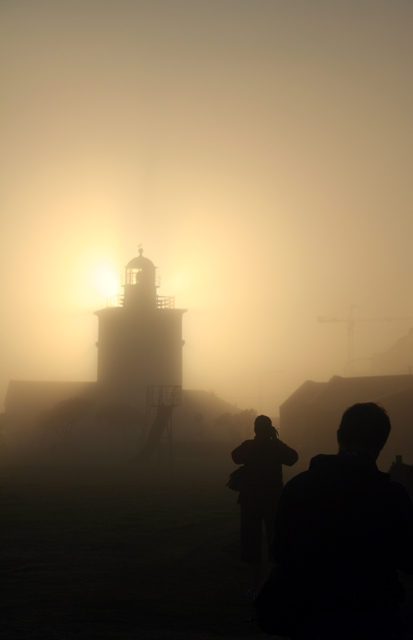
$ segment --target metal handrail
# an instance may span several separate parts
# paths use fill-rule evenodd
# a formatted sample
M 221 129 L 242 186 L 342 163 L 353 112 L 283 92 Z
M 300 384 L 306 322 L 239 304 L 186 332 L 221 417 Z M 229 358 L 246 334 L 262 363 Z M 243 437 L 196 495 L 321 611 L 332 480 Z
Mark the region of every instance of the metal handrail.
M 175 296 L 156 296 L 156 309 L 175 309 Z M 118 293 L 106 299 L 106 307 L 122 307 L 124 302 L 124 294 Z
M 123 305 L 124 294 L 123 294 L 118 293 L 106 299 L 106 307 L 122 307 Z
M 175 308 L 175 297 L 173 296 L 158 296 L 157 294 L 156 299 L 156 308 L 161 309 L 166 309 L 164 308 L 173 309 Z

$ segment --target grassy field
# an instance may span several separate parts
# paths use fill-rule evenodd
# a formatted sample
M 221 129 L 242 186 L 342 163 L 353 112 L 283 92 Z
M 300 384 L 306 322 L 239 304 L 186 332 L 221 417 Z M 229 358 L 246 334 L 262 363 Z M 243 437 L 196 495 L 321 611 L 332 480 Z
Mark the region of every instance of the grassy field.
M 267 638 L 249 619 L 253 616 L 252 602 L 244 595 L 249 586 L 247 568 L 239 562 L 239 513 L 235 494 L 225 487 L 228 475 L 233 468 L 228 455 L 201 456 L 176 458 L 174 471 L 165 463 L 139 469 L 129 463 L 104 467 L 78 467 L 65 463 L 55 467 L 48 466 L 4 467 L 0 470 L 2 584 L 1 610 L 2 638 L 52 640 L 97 638 L 132 639 L 209 640 L 213 638 Z M 411 584 L 407 584 L 410 595 L 406 607 L 411 609 Z

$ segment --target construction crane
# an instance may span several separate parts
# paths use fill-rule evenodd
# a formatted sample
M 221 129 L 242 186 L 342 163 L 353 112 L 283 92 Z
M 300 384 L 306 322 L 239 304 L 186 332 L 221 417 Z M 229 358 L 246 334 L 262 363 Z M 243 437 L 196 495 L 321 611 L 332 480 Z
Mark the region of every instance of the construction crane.
M 399 320 L 411 319 L 411 317 L 377 317 L 355 318 L 354 315 L 354 310 L 361 308 L 354 305 L 352 305 L 349 310 L 349 314 L 347 318 L 337 317 L 333 314 L 317 317 L 318 322 L 323 323 L 329 322 L 332 323 L 344 323 L 347 325 L 348 357 L 347 363 L 354 361 L 354 327 L 355 323 L 362 322 L 387 321 L 388 322 Z

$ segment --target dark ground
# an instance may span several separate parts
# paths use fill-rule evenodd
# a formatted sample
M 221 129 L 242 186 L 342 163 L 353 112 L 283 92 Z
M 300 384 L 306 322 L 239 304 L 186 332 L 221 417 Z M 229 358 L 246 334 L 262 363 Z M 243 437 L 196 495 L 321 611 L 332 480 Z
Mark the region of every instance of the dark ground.
M 224 487 L 229 473 L 234 467 L 226 450 L 212 453 L 205 448 L 192 457 L 181 451 L 173 473 L 166 464 L 153 463 L 148 469 L 138 469 L 129 463 L 110 467 L 77 467 L 63 462 L 58 466 L 3 467 L 0 472 L 2 581 L 0 612 L 3 639 L 53 640 L 97 638 L 132 639 L 209 640 L 213 638 L 268 638 L 249 619 L 253 614 L 252 603 L 244 594 L 249 585 L 246 567 L 238 561 L 239 515 L 235 493 Z M 409 599 L 404 608 L 412 610 L 413 584 L 408 581 Z
M 200 456 L 195 459 L 176 459 L 174 472 L 155 460 L 150 469 L 137 469 L 129 463 L 122 466 L 86 469 L 63 464 L 59 466 L 2 467 L 0 488 L 2 527 L 1 531 L 2 591 L 0 614 L 2 638 L 55 640 L 76 638 L 151 639 L 169 639 L 250 638 L 265 637 L 249 619 L 253 613 L 251 601 L 244 595 L 249 585 L 246 569 L 238 560 L 238 507 L 235 503 L 237 495 L 224 486 L 234 466 L 229 458 Z

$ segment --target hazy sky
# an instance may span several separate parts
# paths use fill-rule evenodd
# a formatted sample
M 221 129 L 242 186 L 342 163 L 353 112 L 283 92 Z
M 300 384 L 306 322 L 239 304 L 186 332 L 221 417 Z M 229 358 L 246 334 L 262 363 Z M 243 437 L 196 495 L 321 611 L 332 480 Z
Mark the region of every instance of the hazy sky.
M 145 254 L 161 270 L 161 295 L 175 295 L 177 307 L 189 309 L 184 316 L 184 387 L 212 390 L 237 404 L 275 414 L 278 404 L 306 379 L 326 380 L 334 374 L 343 375 L 347 357 L 346 324 L 317 324 L 317 316 L 333 313 L 345 318 L 354 304 L 359 318 L 406 317 L 392 322 L 373 321 L 356 323 L 354 357 L 367 358 L 387 348 L 413 325 L 413 195 L 412 191 L 413 107 L 413 2 L 404 0 L 0 0 L 1 44 L 1 286 L 0 401 L 10 379 L 95 380 L 97 319 L 92 312 L 104 306 L 106 295 L 117 291 L 116 279 L 142 243 Z M 368 368 L 367 360 L 358 362 L 360 372 Z

